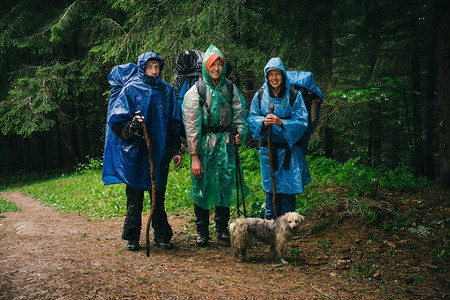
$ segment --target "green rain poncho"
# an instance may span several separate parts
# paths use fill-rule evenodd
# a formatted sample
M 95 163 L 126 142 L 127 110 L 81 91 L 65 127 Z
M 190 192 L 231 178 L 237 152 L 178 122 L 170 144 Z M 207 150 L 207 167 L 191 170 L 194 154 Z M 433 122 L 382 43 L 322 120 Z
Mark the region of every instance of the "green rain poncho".
M 225 64 L 215 87 L 206 69 L 206 62 L 212 55 L 216 54 L 225 60 L 219 49 L 211 45 L 205 53 L 202 65 L 202 76 L 206 86 L 206 104 L 201 107 L 199 93 L 195 84 L 185 95 L 182 107 L 183 120 L 185 125 L 188 147 L 190 154 L 197 154 L 204 170 L 200 179 L 191 173 L 192 189 L 190 194 L 196 204 L 205 209 L 210 209 L 215 206 L 230 207 L 236 205 L 236 174 L 234 145 L 230 144 L 230 131 L 217 132 L 217 128 L 226 128 L 230 126 L 236 128 L 244 143 L 248 130 L 246 121 L 245 102 L 237 87 L 233 84 L 233 95 L 229 95 L 224 79 L 226 73 Z M 248 190 L 244 183 L 244 193 L 248 194 Z M 212 128 L 216 130 L 207 130 Z

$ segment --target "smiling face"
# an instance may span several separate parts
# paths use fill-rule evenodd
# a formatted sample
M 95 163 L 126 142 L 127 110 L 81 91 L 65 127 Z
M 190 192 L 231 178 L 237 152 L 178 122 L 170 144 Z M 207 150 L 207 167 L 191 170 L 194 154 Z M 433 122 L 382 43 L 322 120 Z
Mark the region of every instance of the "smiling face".
M 157 78 L 160 74 L 160 62 L 155 60 L 149 60 L 146 65 L 145 70 L 145 74 L 151 77 Z
M 212 80 L 217 80 L 219 77 L 223 69 L 224 64 L 220 58 L 217 58 L 211 65 L 209 69 L 208 73 Z
M 273 69 L 268 72 L 267 77 L 269 83 L 272 87 L 274 90 L 278 90 L 281 88 L 282 82 L 283 80 L 281 71 L 277 69 Z

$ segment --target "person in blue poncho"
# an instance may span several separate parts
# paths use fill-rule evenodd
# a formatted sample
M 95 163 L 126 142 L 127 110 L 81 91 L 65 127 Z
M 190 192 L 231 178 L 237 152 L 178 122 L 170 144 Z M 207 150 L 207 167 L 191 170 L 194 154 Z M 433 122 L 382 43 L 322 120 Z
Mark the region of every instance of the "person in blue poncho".
M 259 141 L 260 150 L 259 150 L 263 187 L 266 192 L 266 203 L 265 218 L 270 219 L 274 218 L 272 195 L 272 183 L 269 160 L 267 139 L 268 133 L 268 126 L 272 125 L 272 134 L 271 139 L 276 190 L 276 211 L 279 217 L 285 213 L 295 211 L 295 195 L 303 192 L 303 187 L 311 182 L 311 178 L 301 145 L 297 144 L 308 128 L 308 112 L 301 93 L 297 93 L 295 101 L 290 101 L 290 85 L 285 67 L 281 59 L 277 57 L 269 60 L 264 69 L 265 87 L 260 101 L 256 92 L 253 98 L 247 120 L 250 131 L 254 139 Z M 274 113 L 270 114 L 270 104 L 274 104 Z
M 164 249 L 172 249 L 173 245 L 170 241 L 173 235 L 171 227 L 167 219 L 164 204 L 169 165 L 172 158 L 176 167 L 180 167 L 182 162 L 179 152 L 180 145 L 179 141 L 181 124 L 181 108 L 176 99 L 173 87 L 161 79 L 160 74 L 164 67 L 164 60 L 153 52 L 145 52 L 138 57 L 137 72 L 126 80 L 114 102 L 110 96 L 107 120 L 102 178 L 106 184 L 126 183 L 127 213 L 124 224 L 122 238 L 128 241 L 127 249 L 133 251 L 141 250 L 139 244 L 142 221 L 141 216 L 143 208 L 144 191 L 148 191 L 151 197 L 151 181 L 148 150 L 140 128 L 140 123 L 144 122 L 152 145 L 152 157 L 154 166 L 156 187 L 156 205 L 152 220 L 152 226 L 154 230 L 154 245 Z M 113 86 L 123 78 L 124 71 L 113 69 L 108 79 Z M 140 110 L 140 116 L 135 115 Z

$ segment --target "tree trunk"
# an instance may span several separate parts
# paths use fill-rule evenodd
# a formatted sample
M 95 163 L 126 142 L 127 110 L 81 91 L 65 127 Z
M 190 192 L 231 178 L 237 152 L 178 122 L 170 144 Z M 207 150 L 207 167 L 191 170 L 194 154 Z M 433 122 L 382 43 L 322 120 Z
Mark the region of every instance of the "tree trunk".
M 378 71 L 378 58 L 380 54 L 380 38 L 379 29 L 381 25 L 379 16 L 375 13 L 377 4 L 373 1 L 367 0 L 363 2 L 362 10 L 364 15 L 365 22 L 364 26 L 368 33 L 366 37 L 363 39 L 365 44 L 364 59 L 368 67 L 368 72 L 366 75 L 369 82 L 376 80 Z M 381 161 L 380 142 L 379 130 L 380 124 L 377 114 L 379 110 L 378 103 L 371 101 L 368 104 L 369 110 L 368 135 L 369 133 L 367 149 L 368 161 L 369 166 L 376 166 Z
M 436 58 L 438 65 L 438 104 L 440 115 L 440 123 L 439 121 L 440 135 L 439 157 L 440 165 L 440 178 L 442 187 L 446 188 L 450 188 L 450 104 L 449 106 L 450 98 L 450 30 L 450 5 L 449 1 L 441 0 L 438 9 L 438 16 L 436 38 L 437 47 L 436 52 Z
M 312 5 L 316 15 L 320 15 L 324 17 L 312 27 L 311 34 L 311 46 L 309 54 L 309 59 L 316 82 L 325 96 L 331 88 L 332 80 L 332 30 L 332 2 L 321 1 L 319 6 Z M 333 129 L 328 127 L 328 124 L 325 129 L 325 135 L 324 139 L 325 145 L 325 154 L 327 158 L 333 158 Z
M 434 165 L 434 161 L 433 157 L 434 149 L 434 132 L 433 134 L 435 123 L 435 109 L 436 105 L 435 96 L 435 57 L 434 53 L 431 53 L 429 58 L 428 65 L 428 78 L 427 82 L 428 86 L 428 89 L 426 97 L 425 110 L 425 119 L 424 124 L 425 128 L 424 153 L 424 170 L 425 176 L 429 179 L 433 180 L 435 178 Z M 435 50 L 435 45 L 433 38 L 432 46 L 434 52 Z
M 413 115 L 413 136 L 414 162 L 414 166 L 416 178 L 417 177 L 425 175 L 424 174 L 423 150 L 422 133 L 422 118 L 421 114 L 422 102 L 420 90 L 420 69 L 419 52 L 418 45 L 419 39 L 417 27 L 417 21 L 413 16 L 412 22 L 412 52 L 411 63 L 412 71 Z

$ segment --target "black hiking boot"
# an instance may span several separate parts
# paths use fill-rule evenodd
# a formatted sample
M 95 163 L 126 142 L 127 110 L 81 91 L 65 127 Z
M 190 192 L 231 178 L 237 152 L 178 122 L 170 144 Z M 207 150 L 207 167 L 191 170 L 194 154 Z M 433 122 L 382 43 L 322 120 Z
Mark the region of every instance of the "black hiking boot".
M 228 232 L 218 232 L 217 235 L 217 241 L 221 243 L 230 244 L 230 236 Z
M 153 245 L 158 247 L 162 249 L 169 250 L 174 248 L 174 244 L 169 241 L 171 240 L 156 238 L 153 243 Z
M 197 239 L 196 237 L 196 242 L 197 246 L 201 247 L 205 247 L 209 245 L 209 237 L 208 235 L 204 235 L 198 234 Z
M 139 239 L 135 240 L 130 240 L 128 241 L 127 250 L 132 251 L 139 251 L 141 248 L 139 244 Z

